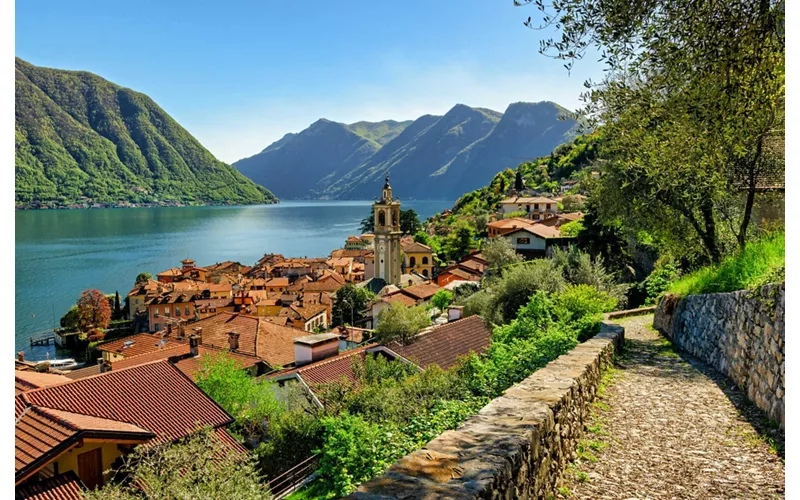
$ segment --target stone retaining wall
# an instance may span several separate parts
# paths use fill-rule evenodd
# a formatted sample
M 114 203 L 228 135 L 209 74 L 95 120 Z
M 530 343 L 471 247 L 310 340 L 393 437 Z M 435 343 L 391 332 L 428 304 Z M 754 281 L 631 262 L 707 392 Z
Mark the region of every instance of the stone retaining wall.
M 784 306 L 785 284 L 765 286 L 754 292 L 746 290 L 728 293 L 695 295 L 683 298 L 673 295 L 663 297 L 659 303 L 654 320 L 654 326 L 680 348 L 709 364 L 728 377 L 746 393 L 751 401 L 782 427 L 786 426 L 784 405 L 785 375 L 784 343 L 785 339 Z
M 494 400 L 454 431 L 447 431 L 419 450 L 399 460 L 383 475 L 364 484 L 349 499 L 440 499 L 544 498 L 555 494 L 557 481 L 568 464 L 576 458 L 577 443 L 584 433 L 584 422 L 588 417 L 590 403 L 594 400 L 602 370 L 610 364 L 613 356 L 623 346 L 624 330 L 621 326 L 604 322 L 598 335 L 558 358 L 523 381 L 509 388 L 504 395 Z

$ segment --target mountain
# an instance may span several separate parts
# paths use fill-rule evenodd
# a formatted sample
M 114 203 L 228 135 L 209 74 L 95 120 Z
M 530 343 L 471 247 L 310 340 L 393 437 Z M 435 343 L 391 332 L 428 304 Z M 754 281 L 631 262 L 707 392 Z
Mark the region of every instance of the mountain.
M 258 183 L 269 186 L 281 198 L 296 198 L 317 197 L 329 182 L 353 169 L 381 148 L 381 144 L 374 139 L 383 137 L 376 127 L 359 126 L 355 129 L 369 132 L 372 139 L 353 131 L 348 125 L 321 119 L 298 134 L 288 134 L 256 155 L 235 162 L 234 166 L 243 174 Z
M 91 73 L 37 67 L 16 57 L 15 64 L 15 198 L 16 206 L 66 206 L 85 203 L 256 204 L 277 202 L 270 191 L 248 179 L 232 167 L 218 160 L 148 96 L 117 85 Z
M 376 124 L 361 122 L 349 125 L 321 120 L 298 134 L 289 134 L 257 155 L 234 163 L 235 168 L 257 182 L 268 182 L 280 197 L 305 198 L 369 199 L 377 193 L 386 174 L 391 176 L 394 190 L 401 198 L 426 199 L 454 199 L 487 183 L 496 173 L 523 161 L 541 156 L 575 136 L 578 128 L 575 119 L 562 120 L 567 110 L 552 102 L 512 103 L 504 113 L 457 104 L 443 116 L 425 115 L 412 122 L 380 122 Z M 292 171 L 302 167 L 306 180 L 288 179 L 286 188 L 270 176 L 283 170 Z M 336 129 L 336 134 L 311 133 L 321 121 Z

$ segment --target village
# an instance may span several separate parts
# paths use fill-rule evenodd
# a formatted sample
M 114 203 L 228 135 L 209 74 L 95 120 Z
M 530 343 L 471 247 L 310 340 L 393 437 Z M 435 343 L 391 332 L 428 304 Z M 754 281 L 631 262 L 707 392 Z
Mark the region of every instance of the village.
M 142 274 L 127 295 L 127 318 L 137 333 L 116 338 L 103 338 L 95 347 L 98 362 L 70 371 L 17 357 L 15 375 L 17 444 L 16 467 L 17 498 L 25 498 L 44 488 L 56 488 L 61 495 L 97 487 L 110 480 L 110 473 L 136 445 L 162 443 L 186 438 L 198 424 L 212 427 L 214 437 L 227 449 L 242 454 L 247 449 L 225 431 L 232 417 L 193 383 L 206 357 L 226 353 L 248 376 L 269 380 L 282 387 L 295 386 L 310 405 L 323 406 L 315 391 L 324 384 L 354 379 L 353 360 L 364 360 L 368 353 L 422 370 L 434 364 L 445 370 L 454 366 L 461 356 L 483 352 L 490 346 L 491 332 L 480 316 L 463 317 L 463 307 L 450 304 L 461 286 L 479 288 L 489 265 L 479 249 L 441 267 L 431 248 L 400 231 L 400 206 L 387 179 L 373 206 L 374 232 L 351 236 L 327 257 L 298 258 L 268 253 L 251 266 L 229 261 L 200 266 L 190 257 L 152 277 Z M 519 253 L 531 258 L 545 256 L 551 247 L 570 243 L 560 232 L 560 225 L 581 219 L 581 212 L 561 213 L 559 200 L 512 191 L 513 196 L 502 201 L 495 219 L 487 225 L 488 240 L 503 238 Z M 431 320 L 407 341 L 378 342 L 374 334 L 387 309 L 422 306 Z M 279 478 L 283 488 L 292 482 Z

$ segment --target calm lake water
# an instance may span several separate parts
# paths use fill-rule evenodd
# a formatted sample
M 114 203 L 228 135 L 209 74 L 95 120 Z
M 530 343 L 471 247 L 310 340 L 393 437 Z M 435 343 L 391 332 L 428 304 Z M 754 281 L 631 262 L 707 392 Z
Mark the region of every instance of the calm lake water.
M 28 359 L 42 359 L 56 355 L 53 347 L 29 347 L 29 336 L 57 327 L 59 318 L 74 304 L 82 291 L 89 288 L 97 288 L 107 294 L 118 290 L 123 299 L 139 272 L 156 273 L 171 267 L 179 267 L 181 260 L 190 257 L 202 266 L 230 259 L 250 266 L 267 252 L 299 257 L 327 256 L 334 249 L 343 247 L 346 237 L 358 233 L 360 220 L 369 214 L 371 201 L 286 201 L 277 205 L 253 206 L 19 211 L 15 213 L 16 232 L 15 237 L 15 342 L 17 351 L 24 350 Z M 403 201 L 403 208 L 414 208 L 422 220 L 453 205 L 453 201 Z

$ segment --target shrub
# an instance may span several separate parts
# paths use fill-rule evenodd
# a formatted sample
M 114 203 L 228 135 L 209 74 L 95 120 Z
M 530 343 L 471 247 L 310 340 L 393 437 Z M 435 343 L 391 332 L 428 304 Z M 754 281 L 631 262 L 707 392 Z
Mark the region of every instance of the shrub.
M 563 237 L 577 237 L 578 235 L 584 228 L 583 224 L 581 220 L 577 220 L 573 221 L 560 225 L 560 235 Z
M 653 305 L 661 294 L 669 288 L 672 282 L 678 277 L 678 272 L 674 265 L 670 263 L 657 263 L 654 269 L 651 273 L 644 281 L 641 286 L 645 294 L 645 305 Z
M 554 314 L 562 324 L 572 327 L 576 332 L 579 340 L 583 341 L 597 333 L 597 328 L 602 320 L 602 313 L 613 311 L 618 303 L 617 299 L 588 285 L 571 285 L 553 296 L 554 306 L 553 310 Z
M 538 290 L 553 293 L 563 289 L 566 283 L 560 271 L 550 259 L 539 259 L 503 270 L 501 277 L 493 282 L 490 287 L 493 297 L 493 302 L 492 306 L 498 313 L 502 323 L 507 323 L 514 319 L 520 307 L 528 303 L 531 296 Z
M 374 332 L 381 343 L 387 343 L 396 340 L 402 343 L 409 343 L 419 331 L 430 324 L 430 318 L 426 309 L 422 306 L 416 306 L 410 307 L 398 302 L 393 302 L 388 305 L 390 306 L 380 311 L 377 318 L 378 322 Z
M 323 428 L 318 417 L 304 410 L 295 410 L 280 414 L 270 425 L 268 438 L 256 448 L 260 470 L 267 478 L 274 478 L 313 455 L 314 451 L 322 445 Z
M 785 233 L 782 229 L 767 234 L 760 239 L 746 246 L 744 250 L 739 252 L 724 259 L 717 265 L 708 266 L 678 280 L 669 287 L 670 292 L 685 295 L 707 293 L 717 293 L 756 288 L 765 284 L 779 282 L 785 280 Z
M 446 289 L 437 291 L 431 298 L 431 304 L 442 312 L 452 303 L 454 296 L 452 292 Z
M 481 250 L 482 257 L 487 261 L 489 269 L 498 269 L 510 265 L 518 263 L 522 260 L 520 255 L 516 253 L 515 249 L 508 238 L 501 237 L 490 239 L 485 241 Z

